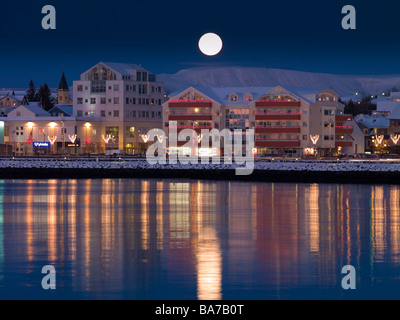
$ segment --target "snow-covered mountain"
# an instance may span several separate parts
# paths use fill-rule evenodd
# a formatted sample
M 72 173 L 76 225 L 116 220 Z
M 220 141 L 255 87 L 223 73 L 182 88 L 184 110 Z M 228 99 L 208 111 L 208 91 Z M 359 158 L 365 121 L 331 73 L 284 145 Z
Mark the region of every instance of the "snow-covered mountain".
M 277 69 L 238 67 L 202 67 L 182 70 L 174 74 L 159 74 L 158 79 L 165 83 L 165 88 L 168 93 L 179 90 L 183 90 L 190 86 L 211 87 L 254 87 L 273 86 L 280 85 L 284 87 L 309 87 L 319 89 L 331 89 L 339 93 L 342 98 L 355 97 L 356 91 L 360 96 L 367 95 L 380 95 L 394 87 L 400 88 L 400 75 L 370 76 L 355 76 L 317 73 Z

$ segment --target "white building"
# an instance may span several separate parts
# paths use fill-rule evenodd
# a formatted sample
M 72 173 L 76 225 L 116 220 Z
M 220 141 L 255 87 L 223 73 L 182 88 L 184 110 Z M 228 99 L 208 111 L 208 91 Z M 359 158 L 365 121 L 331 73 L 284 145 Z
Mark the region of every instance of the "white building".
M 110 148 L 124 150 L 127 154 L 144 153 L 147 147 L 141 136 L 154 128 L 162 128 L 162 104 L 164 100 L 164 90 L 163 83 L 157 82 L 156 76 L 140 66 L 121 63 L 109 63 L 101 62 L 81 74 L 81 79 L 73 83 L 74 116 L 77 121 L 85 121 L 91 123 L 96 123 L 97 128 L 96 135 L 113 137 L 113 146 L 105 145 L 106 150 Z M 96 150 L 101 151 L 102 145 L 97 145 Z

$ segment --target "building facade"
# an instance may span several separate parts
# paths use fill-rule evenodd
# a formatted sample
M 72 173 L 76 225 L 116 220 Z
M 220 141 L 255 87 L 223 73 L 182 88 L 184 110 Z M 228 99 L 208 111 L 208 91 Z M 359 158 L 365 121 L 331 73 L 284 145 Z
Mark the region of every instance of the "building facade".
M 93 125 L 92 140 L 94 152 L 102 152 L 117 149 L 129 154 L 145 153 L 148 144 L 141 138 L 151 129 L 162 127 L 162 104 L 164 100 L 164 84 L 156 81 L 156 76 L 138 65 L 132 65 L 120 63 L 100 63 L 81 74 L 81 79 L 74 82 L 73 88 L 74 110 L 73 116 L 79 121 L 87 122 Z
M 287 89 L 279 86 L 265 88 L 197 88 L 191 87 L 183 91 L 171 94 L 169 100 L 163 104 L 163 129 L 168 135 L 170 121 L 176 121 L 178 132 L 186 128 L 193 128 L 198 134 L 203 129 L 221 129 L 239 130 L 254 129 L 255 135 L 255 145 L 258 155 L 271 155 L 293 157 L 341 154 L 354 154 L 352 117 L 344 114 L 344 105 L 338 102 L 338 94 L 330 90 L 321 91 L 310 89 Z M 181 146 L 186 142 L 181 142 L 177 144 Z
M 150 129 L 162 127 L 162 104 L 164 100 L 164 90 L 163 83 L 156 81 L 156 76 L 139 66 L 119 63 L 105 63 L 101 62 L 82 74 L 80 80 L 74 81 L 73 88 L 73 99 L 70 98 L 69 89 L 63 72 L 57 94 L 58 104 L 52 109 L 47 112 L 37 102 L 28 102 L 14 106 L 9 110 L 5 118 L 4 139 L 6 144 L 11 145 L 14 155 L 51 154 L 86 154 L 91 153 L 102 154 L 107 153 L 132 154 L 145 153 L 148 146 L 147 140 L 142 138 Z

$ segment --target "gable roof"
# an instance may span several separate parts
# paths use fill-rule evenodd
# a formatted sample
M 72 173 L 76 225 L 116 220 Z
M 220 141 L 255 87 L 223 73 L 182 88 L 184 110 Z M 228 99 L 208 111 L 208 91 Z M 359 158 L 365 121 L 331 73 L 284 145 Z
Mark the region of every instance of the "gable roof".
M 290 95 L 299 100 L 302 100 L 310 104 L 315 104 L 315 97 L 321 90 L 310 88 L 287 88 L 279 86 L 273 87 L 202 87 L 194 87 L 190 87 L 184 90 L 174 92 L 169 95 L 172 99 L 190 90 L 194 90 L 201 94 L 218 103 L 221 105 L 232 106 L 245 106 L 250 104 L 265 95 L 270 93 L 275 90 L 280 90 Z M 236 94 L 238 97 L 237 101 L 231 101 L 230 98 L 231 94 Z M 248 93 L 252 95 L 252 101 L 245 101 L 245 97 Z
M 110 69 L 114 70 L 115 72 L 120 74 L 124 76 L 135 76 L 136 78 L 136 71 L 140 69 L 142 71 L 149 71 L 141 67 L 141 65 L 124 63 L 108 62 L 99 62 L 81 74 L 81 76 L 85 74 L 91 70 L 95 67 L 101 65 Z
M 66 114 L 71 116 L 73 113 L 73 106 L 69 105 L 57 105 L 47 112 L 51 114 L 58 109 L 60 111 Z
M 30 111 L 36 115 L 34 116 L 50 116 L 50 114 L 48 112 L 41 108 L 39 102 L 30 102 L 30 104 L 28 105 L 21 105 L 17 107 L 13 110 L 17 110 L 19 108 L 24 108 Z

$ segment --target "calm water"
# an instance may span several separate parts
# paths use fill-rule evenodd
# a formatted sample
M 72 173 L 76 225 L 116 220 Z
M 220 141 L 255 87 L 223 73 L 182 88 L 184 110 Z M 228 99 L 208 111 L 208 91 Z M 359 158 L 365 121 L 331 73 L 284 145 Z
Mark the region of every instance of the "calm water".
M 203 182 L 184 180 L 43 180 L 7 181 L 0 181 L 0 298 L 37 299 L 227 299 L 241 300 L 250 299 L 400 298 L 400 186 L 244 183 L 224 182 Z M 41 268 L 47 264 L 56 267 L 56 291 L 46 291 L 41 288 Z M 349 263 L 357 270 L 357 290 L 343 291 L 341 268 Z

